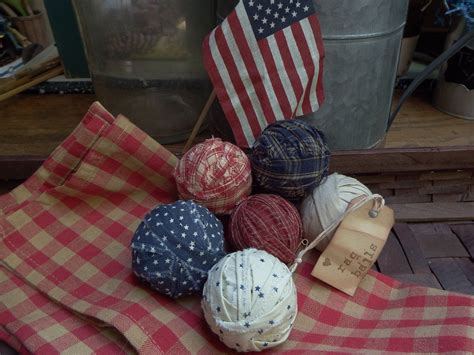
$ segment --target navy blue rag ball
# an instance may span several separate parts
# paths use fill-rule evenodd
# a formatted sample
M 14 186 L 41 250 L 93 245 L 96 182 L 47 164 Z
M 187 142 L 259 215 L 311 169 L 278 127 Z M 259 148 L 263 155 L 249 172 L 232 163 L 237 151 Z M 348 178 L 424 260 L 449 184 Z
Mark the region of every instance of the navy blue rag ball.
M 272 194 L 277 194 L 295 203 L 308 195 L 315 187 L 319 186 L 328 173 L 330 157 L 330 152 L 323 133 L 302 120 L 291 120 L 289 121 L 280 121 L 268 126 L 254 144 L 251 155 L 251 162 L 256 188 L 261 192 Z
M 149 212 L 138 227 L 133 237 L 131 245 L 132 253 L 132 268 L 136 276 L 160 293 L 175 298 L 201 293 L 209 271 L 225 254 L 224 249 L 224 236 L 222 224 L 208 209 L 191 201 L 178 201 L 171 204 L 158 206 Z

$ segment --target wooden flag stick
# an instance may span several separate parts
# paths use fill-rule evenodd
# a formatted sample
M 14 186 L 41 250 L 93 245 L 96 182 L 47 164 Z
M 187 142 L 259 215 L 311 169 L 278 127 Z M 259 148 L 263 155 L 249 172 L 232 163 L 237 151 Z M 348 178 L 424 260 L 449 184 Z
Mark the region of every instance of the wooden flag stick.
M 196 123 L 186 144 L 183 150 L 183 154 L 186 153 L 193 143 L 211 107 L 216 97 L 216 93 L 214 89 L 210 95 L 202 111 L 201 112 L 199 117 Z

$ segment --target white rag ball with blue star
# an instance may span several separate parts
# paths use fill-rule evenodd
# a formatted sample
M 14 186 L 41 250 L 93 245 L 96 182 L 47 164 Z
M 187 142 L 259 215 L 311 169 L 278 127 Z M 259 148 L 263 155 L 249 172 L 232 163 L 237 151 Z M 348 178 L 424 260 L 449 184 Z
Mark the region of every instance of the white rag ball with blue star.
M 222 223 L 206 208 L 191 201 L 178 201 L 171 204 L 157 206 L 147 214 L 137 229 L 131 242 L 132 256 L 132 269 L 136 276 L 158 292 L 173 298 L 177 298 L 195 294 L 201 294 L 204 284 L 207 279 L 210 268 L 225 256 L 224 247 L 224 235 Z
M 259 351 L 274 347 L 286 341 L 292 329 L 297 313 L 297 295 L 291 272 L 286 265 L 272 255 L 264 251 L 253 249 L 247 249 L 227 255 L 210 270 L 208 279 L 204 287 L 203 294 L 202 306 L 206 320 L 212 330 L 225 345 L 240 352 L 253 351 Z

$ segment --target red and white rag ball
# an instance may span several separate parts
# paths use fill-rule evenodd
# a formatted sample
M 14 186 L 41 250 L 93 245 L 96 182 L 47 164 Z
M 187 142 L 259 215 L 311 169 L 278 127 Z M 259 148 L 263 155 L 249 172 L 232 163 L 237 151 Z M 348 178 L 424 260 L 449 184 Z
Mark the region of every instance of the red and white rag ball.
M 297 209 L 290 203 L 278 195 L 262 194 L 258 194 L 252 196 L 240 203 L 231 215 L 228 239 L 235 249 L 240 250 L 247 248 L 254 248 L 266 251 L 275 256 L 285 263 L 289 263 L 295 260 L 297 252 L 302 240 L 303 229 L 301 219 Z
M 252 183 L 251 167 L 249 159 L 239 147 L 219 139 L 213 138 L 205 141 L 191 148 L 181 159 L 175 170 L 175 177 L 180 198 L 187 200 L 193 200 L 197 203 L 203 205 L 216 214 L 230 214 L 236 205 L 251 193 Z

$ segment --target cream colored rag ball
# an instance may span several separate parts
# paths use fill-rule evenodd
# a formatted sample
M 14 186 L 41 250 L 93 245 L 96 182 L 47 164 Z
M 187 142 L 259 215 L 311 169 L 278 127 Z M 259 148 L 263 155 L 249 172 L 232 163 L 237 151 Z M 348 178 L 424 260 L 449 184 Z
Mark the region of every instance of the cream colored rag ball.
M 202 306 L 206 320 L 212 330 L 226 346 L 241 352 L 259 351 L 277 346 L 286 341 L 293 326 L 297 313 L 297 295 L 291 272 L 286 265 L 267 252 L 254 249 L 246 249 L 228 255 L 219 261 L 210 271 L 203 292 Z
M 343 215 L 351 203 L 362 196 L 370 196 L 372 193 L 367 187 L 354 178 L 335 173 L 327 177 L 327 178 L 322 184 L 315 188 L 311 194 L 304 200 L 300 208 L 300 212 L 302 219 L 305 237 L 310 243 L 322 232 Z M 333 232 L 321 240 L 316 246 L 319 251 L 323 251 L 328 245 L 334 234 Z

